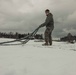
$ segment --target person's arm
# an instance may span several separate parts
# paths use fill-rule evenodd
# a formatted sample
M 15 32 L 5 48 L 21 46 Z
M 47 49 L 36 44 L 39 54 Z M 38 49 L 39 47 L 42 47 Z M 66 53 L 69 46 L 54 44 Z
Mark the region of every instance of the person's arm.
M 50 21 L 50 17 L 48 16 L 45 21 L 45 22 L 40 25 L 40 27 L 43 27 L 47 25 Z

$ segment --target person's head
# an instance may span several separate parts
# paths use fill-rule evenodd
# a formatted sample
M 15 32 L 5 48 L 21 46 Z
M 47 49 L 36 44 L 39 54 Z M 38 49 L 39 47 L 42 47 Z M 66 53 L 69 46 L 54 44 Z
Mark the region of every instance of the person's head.
M 47 9 L 45 11 L 46 16 L 51 12 L 49 11 L 51 10 Z

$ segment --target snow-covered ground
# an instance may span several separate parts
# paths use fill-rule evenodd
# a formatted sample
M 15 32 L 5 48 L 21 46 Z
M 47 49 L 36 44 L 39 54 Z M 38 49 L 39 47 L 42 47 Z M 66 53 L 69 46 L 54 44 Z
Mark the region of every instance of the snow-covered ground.
M 20 46 L 0 46 L 0 75 L 76 75 L 76 44 L 70 44 L 62 42 L 57 42 L 53 41 L 53 46 L 42 46 L 42 43 L 45 43 L 43 42 L 35 42 L 32 40 L 30 41 L 25 45 L 23 46 L 18 45 Z M 0 39 L 0 41 L 5 41 L 8 39 Z

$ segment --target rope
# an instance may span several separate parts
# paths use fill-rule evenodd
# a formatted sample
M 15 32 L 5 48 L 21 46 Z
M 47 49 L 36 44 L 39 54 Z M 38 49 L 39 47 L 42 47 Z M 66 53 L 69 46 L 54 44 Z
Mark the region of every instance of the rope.
M 33 31 L 30 35 L 28 35 L 22 38 L 17 40 L 13 40 L 13 41 L 6 41 L 6 42 L 2 42 L 0 43 L 1 46 L 8 46 L 8 45 L 22 45 L 22 44 L 26 44 L 30 40 L 30 37 L 33 37 L 38 31 L 40 27 L 39 27 Z M 8 44 L 9 43 L 17 42 L 18 41 L 23 43 L 19 43 L 19 44 Z M 25 41 L 22 41 L 22 40 L 25 40 Z M 26 38 L 28 38 L 27 40 Z M 25 39 L 26 39 L 26 40 Z

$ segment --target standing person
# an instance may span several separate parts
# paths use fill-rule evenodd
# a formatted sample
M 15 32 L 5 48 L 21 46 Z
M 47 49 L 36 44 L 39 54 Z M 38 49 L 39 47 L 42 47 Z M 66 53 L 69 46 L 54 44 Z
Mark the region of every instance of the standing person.
M 74 43 L 73 40 L 74 40 L 72 34 L 70 32 L 67 37 L 68 37 L 68 42 L 70 43 Z
M 46 9 L 45 11 L 46 17 L 47 15 L 45 22 L 39 26 L 42 27 L 46 26 L 46 29 L 44 34 L 45 36 L 45 43 L 42 45 L 50 45 L 48 44 L 52 45 L 52 32 L 54 28 L 54 22 L 52 12 L 51 14 L 49 9 Z

